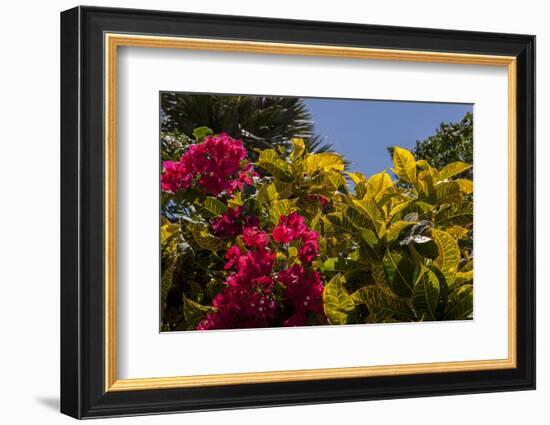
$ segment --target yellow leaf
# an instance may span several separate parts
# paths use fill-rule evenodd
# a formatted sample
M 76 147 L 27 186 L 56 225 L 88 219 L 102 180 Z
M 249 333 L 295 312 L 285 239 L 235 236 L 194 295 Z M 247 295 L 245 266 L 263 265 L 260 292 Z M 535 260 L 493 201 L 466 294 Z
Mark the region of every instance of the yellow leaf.
M 236 192 L 233 196 L 233 197 L 228 200 L 228 206 L 232 208 L 233 208 L 244 205 L 243 204 L 242 197 L 242 193 L 240 192 Z
M 460 259 L 460 251 L 456 240 L 446 232 L 438 229 L 431 229 L 431 236 L 437 245 L 439 254 L 434 263 L 441 271 L 445 277 L 446 283 L 450 286 L 454 283 Z
M 416 222 L 404 221 L 397 220 L 392 224 L 391 224 L 386 233 L 386 239 L 388 244 L 389 244 L 395 241 L 398 237 L 401 231 L 416 224 Z
M 474 188 L 473 187 L 473 183 L 471 180 L 467 179 L 458 179 L 454 181 L 459 184 L 460 188 L 461 191 L 465 194 L 469 194 L 473 193 Z
M 440 293 L 440 284 L 435 274 L 429 269 L 424 266 L 421 266 L 421 270 L 414 287 L 412 297 L 412 301 L 415 308 L 420 312 L 425 314 L 430 321 L 435 319 L 435 313 Z
M 457 240 L 458 240 L 466 236 L 469 232 L 469 230 L 460 226 L 456 225 L 446 228 L 446 232 L 450 234 L 451 236 Z
M 278 156 L 275 150 L 271 149 L 261 150 L 257 163 L 257 165 L 272 174 L 276 178 L 280 180 L 287 181 L 293 180 L 289 170 L 289 164 L 282 159 Z
M 446 204 L 451 204 L 460 202 L 463 198 L 461 193 L 460 186 L 457 182 L 453 181 L 448 181 L 437 184 L 431 198 L 432 202 L 439 205 Z
M 439 179 L 440 181 L 448 179 L 469 169 L 472 167 L 471 165 L 463 162 L 458 161 L 447 165 L 439 173 Z
M 438 180 L 438 173 L 437 169 L 433 168 L 429 168 L 420 172 L 418 175 L 418 184 L 421 191 L 428 197 L 432 196 L 433 190 L 435 185 Z
M 168 223 L 161 225 L 161 244 L 163 255 L 174 255 L 177 250 L 177 245 L 179 238 L 181 234 L 179 224 L 173 223 L 168 222 Z
M 321 153 L 317 154 L 313 154 L 304 159 L 305 166 L 307 173 L 313 173 L 320 170 L 325 171 L 333 170 L 340 171 L 344 171 L 344 163 L 341 157 L 334 153 Z
M 423 160 L 418 160 L 416 164 L 419 168 L 423 169 L 423 170 L 431 168 L 428 162 L 429 161 Z
M 347 291 L 343 283 L 343 278 L 338 274 L 328 282 L 324 289 L 323 296 L 324 311 L 330 323 L 334 325 L 342 325 L 348 323 L 348 314 L 355 308 L 355 304 L 351 296 Z
M 412 154 L 408 150 L 395 146 L 394 149 L 393 160 L 394 166 L 393 170 L 396 175 L 402 180 L 412 184 L 416 184 L 416 162 Z
M 346 174 L 348 175 L 355 185 L 356 185 L 359 183 L 366 181 L 366 177 L 362 173 L 358 172 L 347 172 Z
M 367 197 L 372 198 L 379 200 L 381 196 L 385 193 L 388 188 L 393 188 L 393 183 L 389 175 L 385 172 L 381 172 L 373 175 L 368 179 L 367 184 Z
M 270 206 L 270 219 L 273 224 L 277 224 L 279 221 L 281 216 L 287 215 L 295 209 L 295 202 L 287 199 L 277 201 L 273 201 Z
M 303 139 L 299 138 L 294 138 L 290 141 L 292 142 L 293 150 L 291 154 L 291 159 L 294 160 L 301 158 L 305 150 L 305 145 Z

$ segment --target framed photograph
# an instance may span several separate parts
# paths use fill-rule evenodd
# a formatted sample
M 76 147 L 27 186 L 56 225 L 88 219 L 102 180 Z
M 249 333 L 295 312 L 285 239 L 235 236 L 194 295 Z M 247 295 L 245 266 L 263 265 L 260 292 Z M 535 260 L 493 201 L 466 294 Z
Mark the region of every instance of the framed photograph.
M 61 256 L 61 412 L 80 418 L 535 389 L 535 36 L 119 9 L 79 7 L 61 13 Z

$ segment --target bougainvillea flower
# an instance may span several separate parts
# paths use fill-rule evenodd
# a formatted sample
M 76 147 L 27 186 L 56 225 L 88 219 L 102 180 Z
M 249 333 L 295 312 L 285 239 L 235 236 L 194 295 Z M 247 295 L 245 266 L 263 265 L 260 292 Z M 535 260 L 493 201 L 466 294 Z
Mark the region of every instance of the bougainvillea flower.
M 233 208 L 228 208 L 227 213 L 224 214 L 218 217 L 213 220 L 211 226 L 213 234 L 217 236 L 226 237 L 232 237 L 236 236 L 241 233 L 242 229 L 242 207 L 239 207 Z
M 241 255 L 242 253 L 239 247 L 235 245 L 229 248 L 229 249 L 224 256 L 224 259 L 228 260 L 224 267 L 225 270 L 227 270 L 234 266 Z
M 261 231 L 256 227 L 245 227 L 243 231 L 243 241 L 247 247 L 254 249 L 262 250 L 266 248 L 269 242 L 269 238 L 266 232 Z
M 184 165 L 178 162 L 170 161 L 165 161 L 163 164 L 163 169 L 164 171 L 161 177 L 161 187 L 163 191 L 175 193 L 180 190 L 189 188 L 193 179 L 193 175 L 188 172 Z
M 274 229 L 272 233 L 272 236 L 275 241 L 281 243 L 288 243 L 292 241 L 294 236 L 294 233 L 292 229 L 288 226 L 284 224 L 278 224 Z
M 315 240 L 310 240 L 303 244 L 298 253 L 298 257 L 302 263 L 309 263 L 313 261 L 317 257 L 319 253 L 319 243 Z
M 292 241 L 298 241 L 298 254 L 301 264 L 294 264 L 290 267 L 277 273 L 274 269 L 276 254 L 270 247 L 270 238 L 267 232 L 260 229 L 259 220 L 255 217 L 242 218 L 242 209 L 228 209 L 226 214 L 214 220 L 211 227 L 219 234 L 233 233 L 238 225 L 242 230 L 242 241 L 246 247 L 246 252 L 234 244 L 225 254 L 225 270 L 235 269 L 226 277 L 224 290 L 213 298 L 212 305 L 216 311 L 209 312 L 199 324 L 196 329 L 219 329 L 273 326 L 276 320 L 287 326 L 304 326 L 312 313 L 318 316 L 323 314 L 322 303 L 323 284 L 319 273 L 312 270 L 311 263 L 319 254 L 319 234 L 306 226 L 304 217 L 296 213 L 282 216 L 270 236 L 276 242 L 288 243 Z
M 258 252 L 250 251 L 238 258 L 237 265 L 237 276 L 241 281 L 245 282 L 257 277 L 271 273 L 275 258 L 275 253 L 267 250 L 257 251 Z
M 278 273 L 278 279 L 285 287 L 285 296 L 290 302 L 295 311 L 288 320 L 283 324 L 286 326 L 297 326 L 304 325 L 309 311 L 318 314 L 323 314 L 322 301 L 323 285 L 319 273 L 314 271 L 307 271 L 300 265 L 294 264 L 291 268 L 282 271 Z
M 297 264 L 295 264 L 288 269 L 283 270 L 278 273 L 278 280 L 286 287 L 290 286 L 301 280 L 303 280 L 305 271 L 303 267 Z
M 304 217 L 296 212 L 293 212 L 286 217 L 287 224 L 293 229 L 294 233 L 294 238 L 296 239 L 300 237 L 307 229 L 305 222 Z
M 288 243 L 301 237 L 303 233 L 307 230 L 307 226 L 305 224 L 304 217 L 294 211 L 288 215 L 280 217 L 278 225 L 274 229 L 273 234 L 273 238 L 277 241 L 283 243 Z
M 319 238 L 319 233 L 313 230 L 308 229 L 301 233 L 300 239 L 305 243 L 311 241 L 315 241 L 317 242 Z
M 228 285 L 224 291 L 214 297 L 212 304 L 217 310 L 214 312 L 209 312 L 201 322 L 197 325 L 197 330 L 238 328 L 251 327 L 263 327 L 270 326 L 275 316 L 277 307 L 273 294 L 272 289 L 274 282 L 270 276 L 262 276 L 248 281 L 246 287 L 240 285 L 235 283 Z
M 223 192 L 230 194 L 248 184 L 252 184 L 252 178 L 255 174 L 250 163 L 245 160 L 247 153 L 241 140 L 232 139 L 229 135 L 223 133 L 216 136 L 207 136 L 202 143 L 190 145 L 188 149 L 181 157 L 179 162 L 165 161 L 163 165 L 164 172 L 161 178 L 161 185 L 163 190 L 175 193 L 179 190 L 189 188 L 194 181 L 197 187 L 207 194 L 217 196 Z
M 259 227 L 260 224 L 259 221 L 258 217 L 254 215 L 247 215 L 244 220 L 244 225 L 248 227 Z

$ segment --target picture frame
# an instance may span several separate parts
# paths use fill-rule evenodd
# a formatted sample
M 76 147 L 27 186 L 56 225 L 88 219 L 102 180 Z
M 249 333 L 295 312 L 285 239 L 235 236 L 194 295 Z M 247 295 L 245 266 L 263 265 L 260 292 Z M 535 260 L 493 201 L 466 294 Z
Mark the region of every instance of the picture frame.
M 367 400 L 535 389 L 535 36 L 381 26 L 138 10 L 88 7 L 80 6 L 61 13 L 61 396 L 61 412 L 76 418 L 83 418 Z M 117 273 L 117 120 L 121 113 L 116 96 L 118 85 L 117 54 L 120 47 L 138 47 L 313 57 L 349 58 L 407 63 L 483 65 L 503 67 L 507 70 L 508 92 L 508 181 L 495 183 L 508 186 L 508 209 L 499 213 L 508 217 L 507 299 L 508 313 L 507 330 L 508 356 L 503 359 L 467 360 L 358 367 L 323 368 L 122 379 L 117 374 Z

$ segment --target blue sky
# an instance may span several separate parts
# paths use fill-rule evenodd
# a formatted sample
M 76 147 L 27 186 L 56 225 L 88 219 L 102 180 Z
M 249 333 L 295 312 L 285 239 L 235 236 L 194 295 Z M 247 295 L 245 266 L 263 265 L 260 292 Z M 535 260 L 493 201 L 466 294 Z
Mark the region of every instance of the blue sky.
M 435 133 L 441 122 L 459 122 L 467 112 L 472 112 L 474 106 L 469 104 L 414 102 L 306 98 L 304 100 L 312 115 L 316 133 L 322 135 L 325 141 L 332 144 L 336 150 L 352 162 L 350 170 L 363 172 L 367 176 L 392 167 L 391 159 L 385 147 L 396 145 L 410 149 L 414 147 L 417 140 L 421 140 Z

